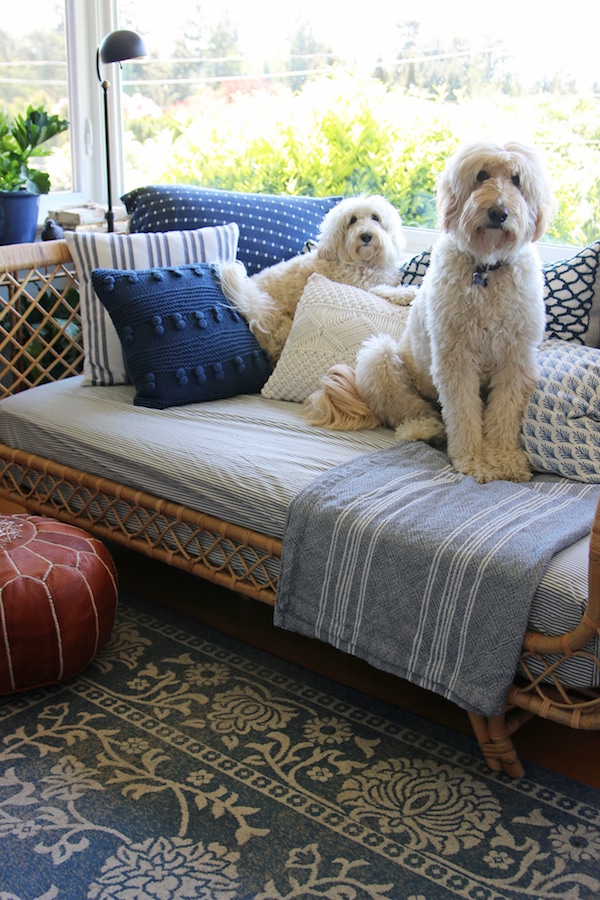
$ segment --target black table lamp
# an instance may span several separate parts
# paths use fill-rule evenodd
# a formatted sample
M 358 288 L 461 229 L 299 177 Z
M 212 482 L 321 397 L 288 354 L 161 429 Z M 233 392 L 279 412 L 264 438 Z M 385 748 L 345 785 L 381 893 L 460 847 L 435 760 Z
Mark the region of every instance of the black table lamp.
M 110 89 L 110 82 L 102 79 L 100 71 L 100 63 L 107 64 L 140 57 L 146 55 L 147 51 L 142 37 L 136 32 L 128 30 L 117 30 L 106 35 L 97 49 L 96 58 L 97 75 L 103 91 L 106 158 L 107 188 L 107 210 L 106 214 L 107 228 L 109 232 L 114 232 L 114 214 L 112 208 L 111 166 L 108 103 L 108 93 Z

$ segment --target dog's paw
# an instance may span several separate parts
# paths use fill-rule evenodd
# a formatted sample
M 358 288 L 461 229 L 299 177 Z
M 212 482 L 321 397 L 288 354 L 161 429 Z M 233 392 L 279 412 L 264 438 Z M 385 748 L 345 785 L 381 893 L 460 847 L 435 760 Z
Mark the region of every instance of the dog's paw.
M 433 416 L 407 419 L 398 426 L 395 431 L 395 439 L 398 440 L 433 442 L 439 442 L 444 440 L 446 436 L 445 429 L 441 418 Z
M 481 485 L 495 480 L 499 480 L 499 475 L 496 469 L 490 465 L 483 458 L 475 457 L 459 457 L 452 460 L 455 468 L 464 475 L 470 476 Z
M 483 484 L 498 480 L 503 480 L 521 483 L 529 481 L 532 475 L 526 456 L 521 450 L 505 451 L 501 454 L 497 453 L 483 458 L 477 457 L 461 457 L 453 460 L 455 468 L 462 473 L 473 477 L 478 483 Z
M 516 449 L 511 451 L 497 451 L 492 455 L 488 455 L 488 462 L 491 468 L 497 473 L 496 480 L 505 480 L 518 483 L 523 483 L 529 481 L 533 475 L 526 455 L 522 449 Z
M 410 304 L 415 297 L 418 291 L 418 287 L 407 285 L 394 287 L 386 284 L 382 284 L 371 288 L 371 292 L 384 299 L 399 306 L 406 306 Z

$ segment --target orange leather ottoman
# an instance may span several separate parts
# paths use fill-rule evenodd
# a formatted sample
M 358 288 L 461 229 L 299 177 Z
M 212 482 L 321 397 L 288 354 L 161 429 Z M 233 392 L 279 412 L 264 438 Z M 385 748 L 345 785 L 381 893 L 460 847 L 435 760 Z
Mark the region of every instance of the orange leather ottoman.
M 70 678 L 88 665 L 108 639 L 114 624 L 118 598 L 116 570 L 110 554 L 100 541 L 79 528 L 45 517 L 30 515 L 0 516 L 0 695 L 47 685 Z

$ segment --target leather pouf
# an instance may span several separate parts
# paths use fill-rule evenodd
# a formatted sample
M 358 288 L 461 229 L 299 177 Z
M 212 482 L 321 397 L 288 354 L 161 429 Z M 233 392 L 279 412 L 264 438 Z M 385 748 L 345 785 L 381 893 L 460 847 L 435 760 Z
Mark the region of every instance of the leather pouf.
M 118 598 L 116 570 L 110 554 L 100 541 L 78 528 L 46 517 L 30 515 L 0 516 L 0 695 L 51 684 L 70 678 L 88 665 L 108 639 L 114 624 Z

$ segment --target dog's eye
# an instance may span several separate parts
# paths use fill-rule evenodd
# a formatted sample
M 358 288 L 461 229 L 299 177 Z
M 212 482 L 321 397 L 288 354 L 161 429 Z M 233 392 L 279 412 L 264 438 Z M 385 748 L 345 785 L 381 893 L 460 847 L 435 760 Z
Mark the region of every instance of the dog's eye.
M 349 224 L 352 225 L 356 223 L 357 222 L 357 218 L 356 216 L 352 216 L 349 221 Z
M 482 183 L 489 179 L 490 177 L 489 173 L 485 170 L 481 170 L 477 175 L 477 179 L 476 180 L 480 183 Z
M 371 219 L 378 223 L 380 222 L 380 218 L 379 215 L 375 214 L 372 214 Z
M 512 184 L 519 188 L 520 185 L 520 177 L 518 173 L 515 173 L 511 178 Z

